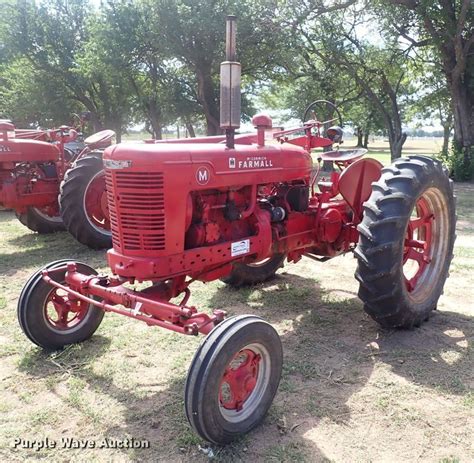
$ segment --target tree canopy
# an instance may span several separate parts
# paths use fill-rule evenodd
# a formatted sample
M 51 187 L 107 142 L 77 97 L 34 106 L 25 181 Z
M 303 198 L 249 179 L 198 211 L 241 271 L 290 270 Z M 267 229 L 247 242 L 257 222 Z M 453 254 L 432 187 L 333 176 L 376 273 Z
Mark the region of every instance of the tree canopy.
M 340 106 L 346 120 L 358 136 L 359 145 L 367 145 L 369 133 L 382 132 L 389 138 L 392 158 L 400 156 L 408 122 L 419 120 L 435 120 L 443 127 L 445 138 L 443 153 L 448 156 L 448 140 L 452 133 L 454 138 L 451 155 L 456 162 L 458 177 L 474 176 L 474 8 L 471 0 L 334 0 L 280 2 L 268 0 L 104 0 L 100 3 L 86 0 L 39 0 L 35 2 L 5 0 L 0 25 L 0 117 L 10 118 L 22 126 L 66 124 L 73 114 L 85 110 L 91 112 L 92 129 L 112 128 L 119 134 L 132 124 L 143 123 L 154 137 L 161 138 L 164 127 L 178 123 L 194 135 L 196 127 L 204 127 L 207 134 L 219 134 L 219 65 L 224 59 L 225 15 L 238 15 L 238 60 L 242 63 L 243 117 L 248 119 L 255 111 L 256 102 L 262 102 L 300 118 L 303 110 L 310 101 L 324 97 Z

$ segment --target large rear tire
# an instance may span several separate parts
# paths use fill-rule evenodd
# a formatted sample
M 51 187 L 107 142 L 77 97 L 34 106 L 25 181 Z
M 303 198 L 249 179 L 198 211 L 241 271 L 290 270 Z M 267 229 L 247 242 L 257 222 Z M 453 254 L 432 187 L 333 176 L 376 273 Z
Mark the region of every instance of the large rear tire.
M 75 162 L 72 168 L 68 170 L 60 187 L 59 201 L 62 218 L 66 228 L 79 242 L 93 249 L 111 248 L 112 244 L 110 225 L 106 195 L 105 177 L 101 152 L 93 152 Z
M 48 234 L 66 230 L 65 229 L 61 216 L 51 216 L 47 212 L 38 208 L 30 207 L 24 213 L 16 214 L 19 221 L 25 226 L 31 230 L 40 234 Z
M 231 273 L 226 277 L 221 280 L 229 285 L 237 288 L 242 286 L 253 285 L 266 281 L 273 277 L 279 268 L 283 267 L 283 265 L 285 258 L 285 254 L 276 254 L 271 257 L 260 262 L 250 264 L 246 264 L 238 262 L 233 265 Z
M 364 303 L 364 310 L 384 328 L 410 328 L 417 326 L 429 317 L 430 312 L 435 309 L 449 271 L 455 237 L 455 201 L 452 182 L 440 162 L 432 158 L 421 156 L 411 156 L 397 160 L 393 165 L 383 169 L 380 179 L 373 183 L 371 196 L 364 205 L 364 217 L 358 228 L 360 235 L 355 254 L 358 260 L 356 277 L 360 283 L 359 296 Z

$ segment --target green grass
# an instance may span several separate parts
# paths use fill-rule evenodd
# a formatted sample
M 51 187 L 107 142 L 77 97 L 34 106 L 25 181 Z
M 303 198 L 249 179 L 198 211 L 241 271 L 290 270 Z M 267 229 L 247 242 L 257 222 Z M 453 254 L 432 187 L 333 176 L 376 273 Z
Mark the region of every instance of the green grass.
M 472 425 L 474 352 L 471 345 L 474 338 L 473 314 L 468 292 L 474 285 L 474 218 L 472 214 L 473 184 L 458 184 L 458 236 L 452 268 L 436 313 L 428 323 L 413 331 L 382 330 L 364 313 L 357 295 L 358 286 L 354 278 L 355 262 L 350 255 L 319 264 L 304 258 L 298 265 L 288 265 L 273 281 L 237 291 L 218 281 L 209 284 L 193 283 L 190 304 L 206 311 L 220 307 L 230 314 L 255 313 L 273 324 L 281 335 L 284 351 L 283 377 L 276 398 L 264 423 L 247 436 L 227 447 L 210 446 L 217 461 L 376 461 L 381 458 L 376 448 L 361 445 L 370 429 L 370 439 L 384 441 L 387 460 L 416 460 L 420 446 L 424 448 L 427 461 L 439 461 L 440 457 L 452 454 L 450 439 L 456 439 L 456 452 L 451 461 L 468 461 L 473 437 L 467 432 Z M 210 448 L 190 427 L 185 417 L 183 396 L 187 369 L 201 338 L 182 336 L 113 314 L 107 314 L 97 332 L 89 341 L 55 352 L 44 352 L 27 340 L 16 321 L 16 303 L 23 285 L 31 273 L 51 260 L 72 257 L 107 272 L 105 253 L 90 250 L 75 242 L 66 232 L 42 237 L 29 232 L 8 211 L 0 214 L 0 461 L 16 461 L 43 458 L 49 461 L 176 461 L 205 462 L 210 460 L 199 448 Z M 122 438 L 130 436 L 151 441 L 151 449 L 88 449 L 80 451 L 11 449 L 11 442 L 17 437 L 59 439 L 63 436 L 100 440 L 106 437 Z

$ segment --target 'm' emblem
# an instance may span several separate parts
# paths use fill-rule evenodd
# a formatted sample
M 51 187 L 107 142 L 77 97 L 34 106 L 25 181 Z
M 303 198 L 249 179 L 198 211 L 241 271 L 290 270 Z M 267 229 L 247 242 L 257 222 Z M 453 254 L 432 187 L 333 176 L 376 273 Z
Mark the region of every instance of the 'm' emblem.
M 196 179 L 197 183 L 201 185 L 205 185 L 209 182 L 210 178 L 210 172 L 208 168 L 206 167 L 199 167 L 197 171 L 196 172 Z

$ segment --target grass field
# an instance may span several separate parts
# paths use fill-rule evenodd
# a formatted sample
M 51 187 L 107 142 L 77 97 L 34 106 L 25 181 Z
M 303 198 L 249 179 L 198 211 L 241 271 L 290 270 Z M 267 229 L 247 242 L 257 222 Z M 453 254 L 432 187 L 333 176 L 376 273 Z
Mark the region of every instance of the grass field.
M 284 462 L 314 461 L 356 462 L 470 462 L 474 460 L 474 206 L 474 184 L 457 184 L 458 205 L 457 239 L 451 272 L 437 310 L 428 322 L 413 331 L 388 331 L 380 329 L 362 310 L 354 277 L 355 261 L 350 254 L 322 264 L 307 260 L 285 267 L 273 281 L 253 288 L 234 291 L 220 282 L 209 284 L 193 283 L 191 303 L 203 309 L 222 308 L 231 314 L 256 313 L 271 322 L 281 335 L 285 355 L 283 376 L 277 397 L 263 425 L 240 441 L 225 448 L 211 447 L 215 461 Z M 106 272 L 104 252 L 89 251 L 65 233 L 41 237 L 26 230 L 10 212 L 0 212 L 0 461 L 46 460 L 55 462 L 76 461 L 207 461 L 209 447 L 190 430 L 183 411 L 183 388 L 187 368 L 200 339 L 181 336 L 109 313 L 93 339 L 60 352 L 46 354 L 26 340 L 16 321 L 16 303 L 23 284 L 33 271 L 50 261 L 71 256 Z M 105 439 L 148 439 L 149 449 L 102 448 Z M 16 438 L 57 441 L 57 448 L 44 449 L 12 448 Z M 93 440 L 99 448 L 69 449 L 61 447 L 61 438 Z

